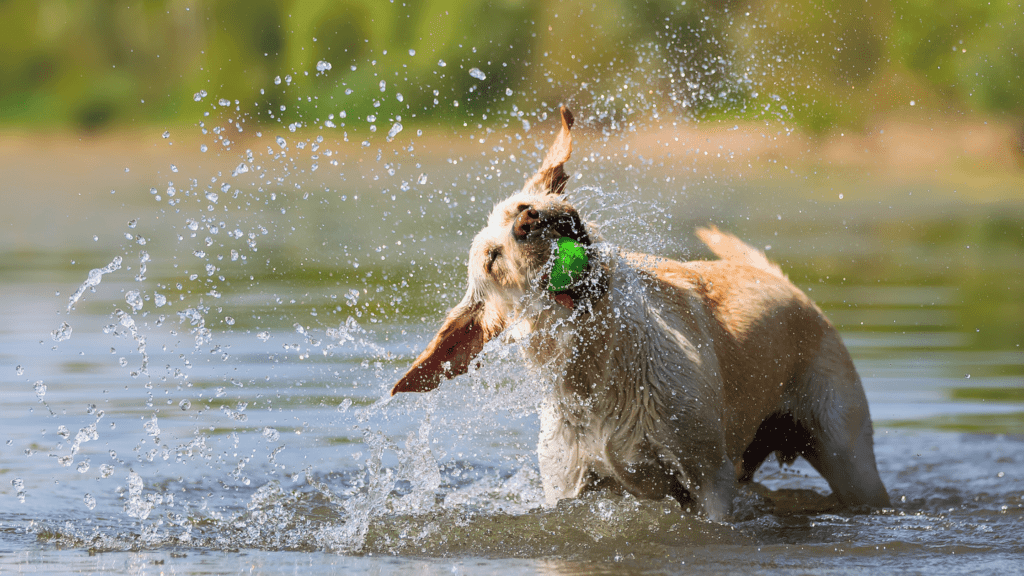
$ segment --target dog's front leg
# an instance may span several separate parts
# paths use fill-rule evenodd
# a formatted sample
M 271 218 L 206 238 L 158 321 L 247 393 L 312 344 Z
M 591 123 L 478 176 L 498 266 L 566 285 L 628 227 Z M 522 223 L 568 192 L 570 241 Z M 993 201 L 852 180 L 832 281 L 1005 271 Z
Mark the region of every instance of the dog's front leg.
M 574 426 L 565 420 L 554 402 L 549 400 L 543 404 L 540 413 L 541 428 L 538 449 L 539 465 L 546 505 L 553 506 L 561 499 L 577 497 L 586 488 L 590 469 Z

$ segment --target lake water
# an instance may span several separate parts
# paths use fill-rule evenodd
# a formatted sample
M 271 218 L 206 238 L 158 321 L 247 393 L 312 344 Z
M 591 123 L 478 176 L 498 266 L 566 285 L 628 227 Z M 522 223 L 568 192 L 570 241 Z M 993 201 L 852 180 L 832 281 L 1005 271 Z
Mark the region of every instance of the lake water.
M 84 142 L 12 142 L 0 188 L 6 213 L 0 257 L 0 573 L 489 573 L 536 574 L 653 573 L 1006 573 L 1019 571 L 1024 557 L 1024 210 L 1017 175 L 964 184 L 924 179 L 895 179 L 812 166 L 747 171 L 746 159 L 707 165 L 696 137 L 669 153 L 584 131 L 570 169 L 576 203 L 615 244 L 679 258 L 707 257 L 691 234 L 695 225 L 714 222 L 767 251 L 838 325 L 862 376 L 875 422 L 878 465 L 894 508 L 864 515 L 775 510 L 753 492 L 739 497 L 735 522 L 719 526 L 685 515 L 674 502 L 650 502 L 600 493 L 544 510 L 535 452 L 541 385 L 524 379 L 517 350 L 491 344 L 480 370 L 427 394 L 386 399 L 388 391 L 464 291 L 465 253 L 492 204 L 517 188 L 551 135 L 537 129 L 520 138 L 479 130 L 366 146 L 291 134 L 285 145 L 262 133 L 200 154 L 196 135 L 139 135 Z M 827 485 L 800 459 L 790 468 L 767 461 L 757 480 L 769 489 L 827 493 Z

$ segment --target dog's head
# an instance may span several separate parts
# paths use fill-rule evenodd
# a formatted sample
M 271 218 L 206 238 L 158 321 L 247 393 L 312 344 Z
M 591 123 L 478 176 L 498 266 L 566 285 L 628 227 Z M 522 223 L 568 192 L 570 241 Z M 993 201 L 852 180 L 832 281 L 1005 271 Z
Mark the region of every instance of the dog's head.
M 494 207 L 485 226 L 473 240 L 468 267 L 469 285 L 464 299 L 449 312 L 441 329 L 405 375 L 392 389 L 392 394 L 399 392 L 422 392 L 434 389 L 445 379 L 465 373 L 471 361 L 482 349 L 486 342 L 503 331 L 511 314 L 527 313 L 525 302 L 551 298 L 545 302 L 572 308 L 574 301 L 586 295 L 586 281 L 578 282 L 557 294 L 547 293 L 548 276 L 553 262 L 553 246 L 560 237 L 569 237 L 588 247 L 593 243 L 595 231 L 585 223 L 563 194 L 568 177 L 563 168 L 572 151 L 571 130 L 574 118 L 567 108 L 561 107 L 561 129 L 537 173 L 529 179 L 521 190 Z M 592 260 L 584 277 L 598 266 Z

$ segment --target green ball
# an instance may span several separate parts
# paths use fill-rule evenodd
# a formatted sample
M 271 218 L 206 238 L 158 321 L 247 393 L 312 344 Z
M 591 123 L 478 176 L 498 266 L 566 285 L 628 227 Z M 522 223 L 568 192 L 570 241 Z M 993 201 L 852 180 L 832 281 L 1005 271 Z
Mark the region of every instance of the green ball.
M 560 237 L 557 242 L 558 255 L 551 272 L 547 289 L 552 292 L 557 292 L 565 289 L 581 277 L 588 264 L 588 257 L 585 246 L 569 237 Z

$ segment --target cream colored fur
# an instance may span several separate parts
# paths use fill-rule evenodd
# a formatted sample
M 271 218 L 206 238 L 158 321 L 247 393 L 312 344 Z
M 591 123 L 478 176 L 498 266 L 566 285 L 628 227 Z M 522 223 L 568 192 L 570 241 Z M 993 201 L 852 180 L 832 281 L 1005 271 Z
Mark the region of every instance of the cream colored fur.
M 839 503 L 849 507 L 887 507 L 889 499 L 876 470 L 868 405 L 860 381 L 840 336 L 818 308 L 758 250 L 715 228 L 699 229 L 697 234 L 721 260 L 683 263 L 647 255 L 624 253 L 602 242 L 594 226 L 583 221 L 563 193 L 567 179 L 563 166 L 571 154 L 572 114 L 562 108 L 562 129 L 537 174 L 517 193 L 497 205 L 469 251 L 469 288 L 435 337 L 391 392 L 426 391 L 465 371 L 486 342 L 513 324 L 530 364 L 556 383 L 542 410 L 538 460 L 549 505 L 596 486 L 621 488 L 639 497 L 658 499 L 671 495 L 687 507 L 691 503 L 713 520 L 727 518 L 738 481 L 748 481 L 767 456 L 776 451 L 784 461 L 804 455 L 830 484 Z M 590 267 L 579 287 L 555 296 L 544 290 L 553 239 L 569 234 L 589 245 Z

